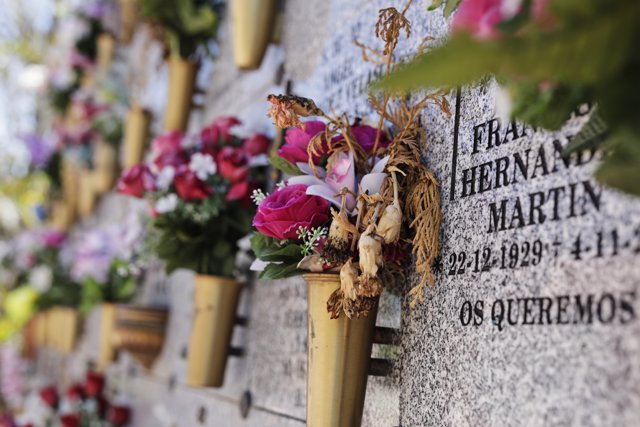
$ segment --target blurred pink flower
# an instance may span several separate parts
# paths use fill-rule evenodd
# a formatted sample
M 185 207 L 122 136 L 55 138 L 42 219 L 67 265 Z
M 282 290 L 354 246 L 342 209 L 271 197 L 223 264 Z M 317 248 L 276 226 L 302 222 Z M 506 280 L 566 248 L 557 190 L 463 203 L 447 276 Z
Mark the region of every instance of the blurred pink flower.
M 488 39 L 495 38 L 499 33 L 497 26 L 504 18 L 502 6 L 503 0 L 463 0 L 456 11 L 451 24 L 453 32 L 465 31 L 480 39 Z

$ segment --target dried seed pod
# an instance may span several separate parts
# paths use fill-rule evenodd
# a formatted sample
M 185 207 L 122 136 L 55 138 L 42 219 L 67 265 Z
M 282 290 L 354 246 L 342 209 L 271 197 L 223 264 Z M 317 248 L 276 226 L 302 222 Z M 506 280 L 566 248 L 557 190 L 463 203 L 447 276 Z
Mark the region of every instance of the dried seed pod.
M 358 273 L 357 269 L 353 266 L 351 257 L 349 258 L 342 267 L 340 271 L 341 290 L 342 290 L 345 299 L 355 300 L 357 297 L 355 286 L 358 279 Z
M 385 208 L 377 227 L 377 232 L 383 239 L 386 244 L 389 244 L 397 242 L 399 238 L 402 221 L 402 213 L 399 206 L 394 203 Z
M 327 310 L 330 314 L 330 319 L 335 319 L 339 318 L 343 310 L 343 304 L 344 298 L 341 289 L 338 289 L 332 293 L 327 302 Z
M 358 285 L 356 290 L 359 297 L 373 298 L 379 296 L 383 289 L 381 278 L 369 276 L 363 274 L 358 281 Z
M 382 264 L 382 239 L 375 232 L 375 226 L 371 223 L 360 237 L 358 244 L 359 255 L 360 259 L 359 262 L 360 268 L 364 276 L 375 277 L 378 271 L 378 269 Z
M 332 207 L 331 211 L 333 218 L 330 227 L 329 231 L 328 238 L 333 241 L 336 246 L 346 245 L 348 241 L 349 237 L 349 230 L 346 226 L 350 224 L 345 211 L 336 212 Z

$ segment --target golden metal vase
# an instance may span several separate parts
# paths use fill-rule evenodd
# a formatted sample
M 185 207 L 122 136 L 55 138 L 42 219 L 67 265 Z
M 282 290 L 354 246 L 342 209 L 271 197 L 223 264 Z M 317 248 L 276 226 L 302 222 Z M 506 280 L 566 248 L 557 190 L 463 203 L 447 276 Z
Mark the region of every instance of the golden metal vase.
M 91 170 L 84 168 L 79 171 L 79 174 L 77 208 L 79 215 L 84 218 L 90 216 L 95 206 L 96 198 L 97 194 L 96 194 L 93 174 Z
M 240 283 L 232 279 L 214 276 L 196 275 L 195 279 L 194 306 L 194 315 L 188 351 L 187 370 L 187 384 L 192 386 L 207 387 L 219 387 L 223 385 L 227 359 L 229 352 L 240 292 L 242 287 Z
M 62 231 L 66 231 L 73 223 L 74 219 L 74 210 L 63 200 L 53 200 L 51 207 L 51 213 L 49 223 L 50 226 L 54 229 Z
M 111 65 L 115 50 L 116 46 L 116 42 L 114 37 L 110 34 L 105 32 L 100 34 L 97 38 L 96 42 L 97 50 L 97 56 L 96 61 L 98 68 L 101 73 L 106 73 L 109 69 Z
M 134 102 L 131 106 L 127 113 L 124 134 L 122 160 L 122 168 L 127 169 L 139 163 L 143 160 L 144 153 L 149 135 L 149 130 L 151 119 L 150 113 L 141 107 L 138 103 Z
M 230 5 L 234 60 L 237 67 L 244 70 L 253 70 L 259 68 L 269 43 L 272 39 L 277 7 L 277 0 L 232 0 Z
M 116 308 L 115 304 L 109 303 L 104 303 L 99 306 L 100 321 L 98 355 L 97 362 L 96 362 L 98 371 L 103 372 L 113 360 L 115 355 L 114 339 L 115 319 Z
M 102 194 L 111 190 L 115 184 L 117 172 L 117 152 L 114 146 L 104 141 L 100 141 L 95 144 L 93 158 L 94 168 L 92 172 L 93 187 L 96 194 Z
M 74 350 L 78 333 L 80 322 L 80 315 L 76 310 L 66 307 L 56 307 L 56 313 L 59 336 L 57 343 L 57 349 L 64 354 L 69 354 Z
M 195 87 L 195 82 L 198 68 L 198 64 L 195 62 L 179 58 L 172 57 L 169 61 L 169 82 L 164 121 L 164 130 L 169 131 L 173 130 L 186 131 L 192 104 L 192 100 Z
M 78 195 L 80 176 L 79 168 L 72 160 L 65 156 L 62 161 L 61 170 L 61 179 L 63 198 L 68 210 L 68 215 L 72 218 L 71 223 L 75 219 L 77 211 L 78 199 Z
M 113 343 L 116 350 L 124 350 L 128 352 L 146 368 L 150 368 L 162 349 L 164 341 L 168 314 L 168 310 L 161 308 L 144 307 L 129 305 L 116 305 Z
M 131 41 L 138 19 L 137 0 L 119 0 L 120 24 L 120 28 L 119 37 L 121 41 L 127 44 Z
M 333 292 L 341 286 L 338 274 L 305 274 L 304 277 L 308 284 L 308 349 L 307 394 L 307 425 L 311 427 L 355 427 L 360 426 L 363 411 L 377 309 L 372 310 L 366 318 L 350 319 L 343 314 L 337 319 L 331 319 L 326 307 L 327 301 Z

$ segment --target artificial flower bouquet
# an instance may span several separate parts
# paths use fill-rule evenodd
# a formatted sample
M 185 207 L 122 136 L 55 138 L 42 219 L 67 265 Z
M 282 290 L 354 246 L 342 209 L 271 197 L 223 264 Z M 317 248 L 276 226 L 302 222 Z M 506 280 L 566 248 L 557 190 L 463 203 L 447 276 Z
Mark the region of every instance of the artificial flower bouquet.
M 119 395 L 110 396 L 106 389 L 106 378 L 97 372 L 89 371 L 83 381 L 72 384 L 62 393 L 53 385 L 48 385 L 36 390 L 26 397 L 23 410 L 14 419 L 12 425 L 21 427 L 26 426 L 38 427 L 43 426 L 78 427 L 92 425 L 102 425 L 114 427 L 123 427 L 129 424 L 131 420 L 131 408 Z
M 269 100 L 272 104 L 270 115 L 281 128 L 296 126 L 289 130 L 273 164 L 291 176 L 271 194 L 260 198 L 257 212 L 253 223 L 259 233 L 253 238 L 252 245 L 259 259 L 267 263 L 261 275 L 266 278 L 280 278 L 304 272 L 339 272 L 341 287 L 331 295 L 326 307 L 335 319 L 343 312 L 349 317 L 367 316 L 386 283 L 403 274 L 408 252 L 414 253 L 417 271 L 421 274 L 420 282 L 411 292 L 415 301 L 421 299 L 424 285 L 433 283 L 431 266 L 438 252 L 438 236 L 440 220 L 439 199 L 435 177 L 421 162 L 421 131 L 417 121 L 417 114 L 427 101 L 444 102 L 430 95 L 410 108 L 390 114 L 387 110 L 388 98 L 381 102 L 371 99 L 381 116 L 377 127 L 362 125 L 359 120 L 349 121 L 346 116 L 330 117 L 323 113 L 312 100 L 296 97 L 270 95 Z M 392 138 L 383 127 L 386 120 L 395 126 L 395 133 Z M 325 121 L 300 122 L 300 117 L 319 116 Z
M 120 303 L 129 302 L 135 295 L 138 283 L 142 278 L 145 271 L 142 256 L 143 247 L 142 243 L 144 230 L 136 215 L 132 214 L 121 223 L 111 224 L 90 229 L 77 236 L 74 242 L 66 247 L 61 256 L 70 273 L 71 280 L 82 285 L 80 308 L 82 312 L 86 313 L 99 303 Z
M 168 273 L 180 267 L 190 269 L 199 274 L 232 277 L 235 266 L 236 242 L 249 232 L 254 211 L 250 198 L 254 190 L 263 188 L 266 180 L 265 155 L 271 142 L 266 136 L 259 134 L 246 138 L 237 137 L 232 130 L 241 123 L 234 117 L 222 117 L 196 135 L 184 135 L 180 132 L 173 131 L 157 137 L 153 142 L 149 161 L 134 166 L 123 173 L 117 187 L 119 192 L 148 200 L 151 208 L 153 229 L 157 232 L 154 247 L 157 254 L 165 262 Z

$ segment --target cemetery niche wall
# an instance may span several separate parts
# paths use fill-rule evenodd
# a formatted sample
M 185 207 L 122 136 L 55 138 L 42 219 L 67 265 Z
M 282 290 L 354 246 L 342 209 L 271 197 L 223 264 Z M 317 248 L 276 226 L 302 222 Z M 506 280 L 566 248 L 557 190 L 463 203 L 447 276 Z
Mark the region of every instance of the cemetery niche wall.
M 393 368 L 387 376 L 369 376 L 362 425 L 378 427 L 509 425 L 633 426 L 640 420 L 640 329 L 637 318 L 640 270 L 636 265 L 640 251 L 640 200 L 597 183 L 593 174 L 604 153 L 586 150 L 566 155 L 565 148 L 593 111 L 593 105 L 581 105 L 559 132 L 550 132 L 501 117 L 496 105 L 497 85 L 491 80 L 485 84 L 453 90 L 446 96 L 453 114 L 449 117 L 433 106 L 425 109 L 422 119 L 429 140 L 423 158 L 439 180 L 442 206 L 441 251 L 435 270 L 436 286 L 426 291 L 426 300 L 411 310 L 407 301 L 389 292 L 381 297 L 377 326 L 397 329 L 399 345 L 377 342 L 371 357 L 393 361 Z M 108 370 L 130 392 L 135 426 L 305 426 L 307 355 L 306 286 L 301 278 L 251 283 L 241 296 L 224 386 L 215 390 L 186 387 L 186 354 L 191 324 L 194 286 L 192 275 L 182 270 L 164 280 L 148 280 L 143 298 L 168 301 L 171 311 L 162 353 L 151 371 L 145 371 L 124 353 Z M 265 117 L 267 93 L 291 93 L 313 99 L 327 111 L 343 112 L 374 121 L 367 99 L 368 86 L 384 73 L 382 66 L 364 62 L 356 42 L 375 45 L 373 30 L 380 8 L 405 5 L 403 1 L 317 1 L 289 0 L 284 3 L 281 46 L 270 45 L 260 70 L 238 73 L 233 61 L 227 21 L 220 23 L 220 51 L 202 97 L 202 109 L 193 112 L 190 125 L 195 128 L 217 116 L 234 114 L 241 118 L 261 118 L 265 130 L 272 126 Z M 428 12 L 426 2 L 415 2 L 407 14 L 416 38 L 399 46 L 399 54 L 410 58 L 426 35 L 439 42 L 447 35 L 449 24 L 439 11 Z M 49 352 L 41 355 L 39 368 L 52 376 L 62 377 L 81 370 L 96 355 L 93 341 L 86 332 L 77 354 L 66 360 Z M 127 203 L 115 196 L 102 204 L 98 223 L 109 217 L 109 209 L 126 210 Z M 99 328 L 95 313 L 85 325 L 87 332 Z M 408 276 L 407 289 L 418 279 Z

